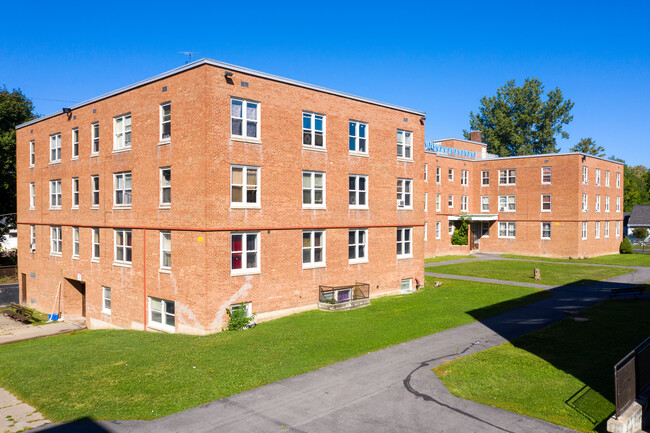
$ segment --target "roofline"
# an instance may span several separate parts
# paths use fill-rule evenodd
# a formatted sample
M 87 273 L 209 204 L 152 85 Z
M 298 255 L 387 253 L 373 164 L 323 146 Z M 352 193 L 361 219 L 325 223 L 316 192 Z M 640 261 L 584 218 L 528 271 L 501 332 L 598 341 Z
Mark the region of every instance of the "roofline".
M 453 140 L 466 142 L 468 143 L 480 145 L 485 146 L 487 146 L 487 143 L 473 141 L 460 138 L 445 138 L 441 139 L 438 139 L 430 140 L 434 142 L 447 141 Z
M 606 158 L 588 154 L 581 152 L 566 152 L 564 153 L 554 153 L 534 155 L 523 155 L 503 157 L 490 158 L 476 159 L 473 161 L 490 161 L 507 159 L 530 158 L 544 157 L 555 156 L 564 156 L 575 155 L 584 156 L 601 160 L 620 165 L 625 165 L 624 163 Z
M 204 65 L 208 65 L 222 68 L 287 84 L 305 88 L 367 103 L 401 111 L 421 116 L 426 116 L 425 112 L 382 102 L 314 85 L 295 80 L 282 77 L 231 64 L 225 63 L 206 58 L 203 58 L 193 62 L 135 83 L 68 107 L 72 110 L 74 110 L 151 83 L 186 71 Z M 17 130 L 53 117 L 63 114 L 62 112 L 55 112 L 21 124 L 14 127 Z

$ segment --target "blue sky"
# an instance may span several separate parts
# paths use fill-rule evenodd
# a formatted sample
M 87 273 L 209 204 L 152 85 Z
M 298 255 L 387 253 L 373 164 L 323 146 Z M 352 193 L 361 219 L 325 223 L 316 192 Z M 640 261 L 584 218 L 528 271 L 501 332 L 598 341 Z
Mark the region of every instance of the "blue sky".
M 34 101 L 38 114 L 49 114 L 75 102 L 82 101 L 182 65 L 186 59 L 179 51 L 197 51 L 197 57 L 207 57 L 427 112 L 426 140 L 459 136 L 469 123 L 469 111 L 476 111 L 481 97 L 491 95 L 511 78 L 521 84 L 526 77 L 538 77 L 549 90 L 558 86 L 574 103 L 574 120 L 567 128 L 571 139 L 558 141 L 564 151 L 584 137 L 591 137 L 608 152 L 633 164 L 650 165 L 650 28 L 647 24 L 650 8 L 649 1 L 611 2 L 552 1 L 374 2 L 211 2 L 204 4 L 187 2 L 124 2 L 31 2 L 28 9 L 15 2 L 3 5 L 3 28 L 0 40 L 0 85 L 21 89 Z

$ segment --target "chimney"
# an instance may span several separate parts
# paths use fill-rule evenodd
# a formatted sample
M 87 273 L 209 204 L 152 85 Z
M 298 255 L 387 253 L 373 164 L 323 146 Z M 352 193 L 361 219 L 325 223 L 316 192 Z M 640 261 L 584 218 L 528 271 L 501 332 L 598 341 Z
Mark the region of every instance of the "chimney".
M 482 142 L 482 132 L 478 130 L 473 130 L 475 131 L 470 131 L 470 141 L 478 142 Z

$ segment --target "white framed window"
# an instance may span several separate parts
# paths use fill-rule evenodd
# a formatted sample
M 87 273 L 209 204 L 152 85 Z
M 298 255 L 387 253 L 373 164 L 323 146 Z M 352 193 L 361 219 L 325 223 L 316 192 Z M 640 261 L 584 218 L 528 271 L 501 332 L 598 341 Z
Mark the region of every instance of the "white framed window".
M 403 159 L 412 160 L 413 157 L 412 152 L 412 132 L 398 129 L 397 132 L 397 157 Z
M 453 168 L 449 168 L 448 171 L 448 180 L 449 182 L 453 182 L 454 180 L 454 170 Z
M 132 234 L 131 230 L 117 229 L 114 232 L 115 251 L 114 262 L 120 264 L 126 264 L 130 265 L 132 262 Z
M 102 308 L 101 313 L 106 314 L 111 314 L 111 288 L 103 286 L 102 289 Z
M 29 184 L 29 209 L 34 211 L 35 207 L 35 183 L 33 182 Z
M 435 224 L 435 238 L 437 239 L 441 239 L 441 223 L 440 221 L 436 221 Z
M 312 171 L 303 171 L 302 176 L 303 205 L 303 209 L 326 209 L 326 204 L 325 173 Z
M 595 223 L 595 239 L 600 239 L 600 223 L 601 222 L 597 221 Z
M 405 258 L 412 258 L 412 228 L 397 228 L 397 245 L 396 243 L 397 257 L 398 259 Z
M 235 98 L 231 98 L 231 136 L 233 137 L 251 139 L 256 140 L 260 140 L 260 103 L 258 102 Z
M 552 176 L 552 168 L 550 167 L 542 167 L 541 170 L 541 183 L 544 184 L 551 184 Z
M 160 231 L 160 269 L 167 270 L 171 269 L 171 231 Z
M 615 234 L 616 238 L 619 238 L 620 236 L 620 221 L 616 221 L 615 224 Z
M 260 208 L 260 196 L 259 192 L 260 182 L 259 180 L 260 168 L 258 167 L 238 165 L 231 165 L 231 207 L 250 208 Z
M 411 277 L 406 279 L 402 279 L 401 282 L 401 294 L 405 294 L 412 293 L 413 291 L 412 285 L 412 281 Z
M 610 196 L 605 196 L 605 212 L 610 212 Z
M 449 209 L 453 209 L 454 205 L 454 195 L 448 195 L 448 207 Z
M 91 231 L 92 239 L 92 260 L 95 261 L 99 261 L 100 257 L 100 229 L 98 228 L 92 228 L 92 233 Z
M 71 184 L 72 188 L 72 208 L 76 210 L 79 206 L 79 179 L 75 176 L 72 180 Z
M 171 102 L 167 102 L 160 105 L 160 142 L 167 142 L 171 141 Z
M 61 209 L 62 198 L 61 187 L 61 180 L 50 180 L 50 209 Z
M 461 185 L 466 186 L 468 185 L 468 170 L 461 170 Z
M 582 222 L 582 240 L 586 240 L 587 238 L 587 234 L 588 226 L 587 222 Z
M 499 170 L 499 185 L 515 185 L 516 183 L 516 169 L 501 169 L 503 170 Z
M 543 239 L 547 240 L 551 239 L 551 223 L 549 222 L 541 222 L 541 239 Z
M 160 207 L 169 207 L 171 204 L 171 167 L 160 167 Z
M 367 154 L 368 127 L 367 123 L 357 121 L 353 120 L 349 120 L 349 152 L 354 153 Z
M 428 194 L 426 191 L 424 194 L 424 211 L 427 212 L 428 212 Z
M 244 309 L 245 313 L 246 313 L 246 317 L 251 317 L 252 315 L 252 303 L 250 302 L 242 302 L 244 303 L 232 304 L 230 307 L 230 311 L 233 312 L 237 310 Z
M 489 212 L 490 210 L 490 197 L 488 196 L 481 196 L 481 212 Z
M 114 150 L 127 150 L 131 148 L 131 113 L 119 116 L 114 118 Z
M 541 195 L 541 211 L 544 212 L 550 212 L 551 210 L 551 195 L 549 194 L 545 194 Z
M 326 122 L 326 117 L 325 115 L 308 112 L 303 111 L 303 146 L 307 147 L 311 147 L 324 149 L 326 146 L 325 134 Z
M 36 232 L 35 225 L 31 225 L 30 228 L 30 252 L 35 252 L 36 248 Z
M 502 196 L 498 196 L 499 204 L 499 212 L 516 212 L 516 195 L 504 195 Z
M 600 186 L 601 184 L 601 171 L 600 169 L 596 169 L 595 174 L 596 172 L 596 186 Z
M 91 201 L 91 206 L 94 207 L 98 207 L 99 205 L 99 176 L 97 175 L 92 175 L 91 178 L 91 190 L 92 194 Z
M 428 182 L 428 165 L 426 162 L 424 165 L 424 178 L 425 182 Z
M 79 156 L 79 132 L 78 128 L 73 128 L 72 131 L 72 141 L 71 145 L 72 153 L 71 158 L 76 160 Z
M 34 167 L 35 165 L 35 141 L 33 140 L 29 142 L 29 150 L 30 154 L 29 165 L 30 167 Z
M 468 210 L 468 196 L 461 196 L 461 212 L 467 212 Z
M 616 188 L 620 188 L 621 184 L 621 178 L 620 173 L 616 173 Z
M 161 327 L 170 331 L 175 330 L 175 305 L 174 301 L 151 297 L 149 297 L 149 323 L 156 327 Z
M 426 221 L 424 224 L 424 240 L 425 242 L 428 241 L 428 225 Z
M 260 272 L 260 232 L 233 232 L 231 235 L 231 275 L 240 275 L 258 273 Z
M 441 194 L 436 194 L 436 201 L 435 206 L 436 212 L 441 212 Z
M 349 263 L 357 263 L 368 262 L 367 249 L 367 237 L 368 233 L 367 229 L 350 229 L 349 232 L 349 246 L 348 250 L 349 256 Z
M 99 154 L 99 124 L 100 123 L 96 122 L 92 124 L 91 125 L 91 156 L 95 156 Z
M 436 183 L 439 184 L 441 183 L 441 167 L 436 167 Z
M 368 207 L 367 199 L 368 187 L 368 177 L 364 175 L 349 175 L 349 207 L 353 209 L 367 209 Z
M 605 238 L 609 238 L 610 226 L 610 222 L 608 221 L 607 220 L 604 224 L 604 236 Z
M 582 174 L 582 183 L 586 185 L 587 183 L 588 185 L 588 168 L 587 166 L 583 166 L 582 169 L 583 169 Z
M 57 133 L 50 136 L 50 163 L 57 163 L 61 161 L 61 134 Z
M 501 238 L 508 238 L 512 239 L 516 238 L 516 223 L 514 222 L 499 222 L 499 232 L 498 237 Z
M 587 212 L 588 210 L 588 196 L 587 194 L 583 194 L 582 197 L 582 212 Z
M 490 184 L 490 174 L 489 170 L 484 170 L 482 171 L 481 172 L 481 186 L 489 186 Z
M 61 226 L 51 226 L 50 229 L 51 248 L 50 253 L 52 255 L 62 255 L 62 230 Z
M 303 231 L 302 236 L 302 263 L 304 268 L 325 267 L 325 231 Z
M 605 172 L 605 185 L 606 187 L 610 187 L 610 172 L 611 171 L 607 170 Z
M 490 223 L 487 221 L 482 221 L 481 224 L 481 238 L 489 238 L 489 233 Z
M 114 207 L 130 207 L 132 199 L 132 187 L 131 172 L 125 172 L 121 173 L 114 173 Z
M 456 228 L 454 223 L 453 221 L 449 221 L 448 226 L 448 232 L 450 236 L 454 233 Z
M 74 258 L 78 258 L 79 254 L 80 245 L 79 236 L 79 227 L 72 227 L 72 257 Z
M 412 209 L 412 179 L 405 179 L 397 178 L 397 209 Z
M 596 212 L 600 212 L 601 208 L 601 200 L 600 195 L 596 195 L 595 210 Z
M 621 211 L 620 200 L 621 202 L 620 198 L 621 199 L 620 197 L 616 197 L 616 212 L 620 212 Z

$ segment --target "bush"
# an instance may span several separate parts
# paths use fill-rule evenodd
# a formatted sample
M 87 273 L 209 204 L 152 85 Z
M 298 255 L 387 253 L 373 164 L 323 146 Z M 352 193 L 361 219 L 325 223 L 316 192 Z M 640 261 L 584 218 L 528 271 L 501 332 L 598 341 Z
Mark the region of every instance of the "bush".
M 648 236 L 648 229 L 644 227 L 637 227 L 635 228 L 634 228 L 632 233 L 635 238 L 641 240 L 645 240 Z
M 468 224 L 466 216 L 461 216 L 459 225 L 454 232 L 451 238 L 451 245 L 468 245 Z
M 243 304 L 240 308 L 236 308 L 231 311 L 230 309 L 225 309 L 229 317 L 228 326 L 224 329 L 228 331 L 233 331 L 242 330 L 251 327 L 251 323 L 255 316 L 255 312 L 250 316 L 247 315 L 247 310 Z
M 634 250 L 632 245 L 628 237 L 626 235 L 625 237 L 621 243 L 620 248 L 619 250 L 621 254 L 633 254 Z

